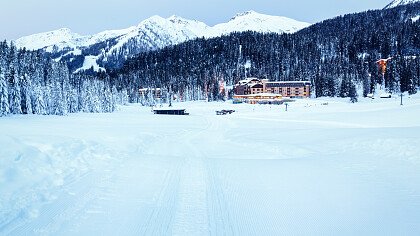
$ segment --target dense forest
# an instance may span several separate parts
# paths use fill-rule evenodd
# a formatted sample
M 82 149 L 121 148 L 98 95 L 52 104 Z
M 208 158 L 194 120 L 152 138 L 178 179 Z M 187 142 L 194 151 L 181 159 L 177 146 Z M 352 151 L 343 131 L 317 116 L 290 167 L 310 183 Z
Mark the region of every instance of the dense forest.
M 69 73 L 68 66 L 63 63 L 53 61 L 39 52 L 31 52 L 23 50 L 19 50 L 12 44 L 5 42 L 0 42 L 0 116 L 4 116 L 10 114 L 29 114 L 52 115 L 63 115 L 80 111 L 85 112 L 111 112 L 115 110 L 117 104 L 121 104 L 126 103 L 128 98 L 126 90 L 122 89 L 118 92 L 114 84 L 113 87 L 110 77 L 104 74 L 100 74 L 93 76 Z
M 380 89 L 393 93 L 405 92 L 416 93 L 420 85 L 420 22 L 416 16 L 420 15 L 420 3 L 390 9 L 370 11 L 342 16 L 315 24 L 294 34 L 264 34 L 252 32 L 237 33 L 212 39 L 198 39 L 155 51 L 142 53 L 126 62 L 121 70 L 114 72 L 113 76 L 121 86 L 135 91 L 139 88 L 162 88 L 169 93 L 172 92 L 187 100 L 200 99 L 206 97 L 210 100 L 218 100 L 218 88 L 220 79 L 231 85 L 246 77 L 254 77 L 279 81 L 300 80 L 311 80 L 315 97 L 328 96 L 355 97 L 358 90 L 361 97 Z M 376 62 L 379 58 L 390 58 L 388 69 L 383 79 Z M 138 101 L 137 93 L 131 93 L 129 101 Z
M 255 77 L 275 81 L 308 80 L 312 82 L 313 93 L 316 97 L 329 96 L 351 97 L 354 102 L 358 96 L 365 96 L 378 90 L 394 93 L 407 92 L 411 94 L 416 93 L 420 85 L 420 2 L 390 9 L 370 11 L 342 16 L 315 24 L 294 34 L 265 34 L 253 32 L 236 33 L 212 39 L 201 38 L 155 51 L 144 52 L 126 61 L 120 69 L 107 68 L 108 72 L 96 73 L 92 70 L 77 74 L 69 73 L 69 64 L 53 60 L 46 54 L 40 51 L 28 51 L 16 48 L 12 43 L 0 42 L 0 116 L 11 114 L 44 114 L 61 115 L 77 112 L 111 112 L 116 109 L 116 105 L 131 102 L 140 102 L 147 104 L 155 102 L 152 95 L 141 96 L 139 92 L 140 88 L 163 88 L 163 101 L 174 95 L 180 100 L 195 100 L 200 99 L 217 100 L 222 98 L 219 93 L 219 85 L 221 81 L 232 86 L 238 81 L 247 77 Z M 377 59 L 390 58 L 384 78 L 378 69 Z

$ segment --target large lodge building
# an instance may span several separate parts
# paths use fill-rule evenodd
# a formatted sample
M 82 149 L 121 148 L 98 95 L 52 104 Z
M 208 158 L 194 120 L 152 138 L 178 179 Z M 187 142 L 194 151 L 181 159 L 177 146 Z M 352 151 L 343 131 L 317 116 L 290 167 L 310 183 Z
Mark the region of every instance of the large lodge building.
M 267 80 L 261 80 L 254 78 L 249 78 L 251 79 L 242 80 L 237 83 L 234 89 L 235 93 L 234 97 L 234 101 L 239 103 L 244 102 L 252 104 L 283 104 L 284 102 L 293 101 L 292 98 L 305 98 L 310 97 L 311 81 L 280 81 L 270 82 Z
M 295 98 L 305 98 L 310 97 L 310 93 L 311 83 L 310 81 L 280 81 L 270 82 L 267 80 L 261 80 L 254 78 L 239 81 L 239 83 L 235 85 L 235 94 L 240 96 L 245 95 L 268 94 L 278 94 L 284 97 Z

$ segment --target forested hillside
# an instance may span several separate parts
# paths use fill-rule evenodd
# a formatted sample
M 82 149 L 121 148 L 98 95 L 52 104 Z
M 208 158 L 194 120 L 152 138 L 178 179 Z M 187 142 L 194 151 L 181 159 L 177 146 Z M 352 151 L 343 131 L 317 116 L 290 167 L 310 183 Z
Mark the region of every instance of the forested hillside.
M 218 99 L 218 84 L 221 79 L 230 85 L 241 79 L 251 76 L 273 80 L 312 80 L 314 94 L 318 96 L 356 96 L 351 88 L 358 87 L 359 96 L 365 96 L 383 84 L 387 91 L 395 93 L 404 92 L 414 93 L 418 90 L 420 83 L 420 24 L 418 17 L 420 13 L 420 2 L 390 9 L 370 11 L 342 16 L 321 22 L 293 34 L 262 34 L 253 32 L 239 33 L 207 40 L 203 38 L 168 47 L 158 51 L 143 53 L 125 63 L 124 67 L 113 74 L 120 86 L 130 88 L 131 92 L 143 87 L 161 87 L 180 95 L 185 99 L 199 99 L 208 95 L 210 100 Z M 378 59 L 391 57 L 384 82 L 376 64 Z M 137 93 L 131 93 L 131 101 L 138 101 Z
M 0 116 L 4 116 L 10 114 L 30 114 L 53 115 L 63 115 L 80 111 L 87 112 L 111 112 L 115 110 L 116 104 L 126 102 L 127 99 L 126 92 L 117 92 L 116 86 L 112 86 L 110 78 L 106 75 L 91 76 L 78 74 L 76 75 L 69 73 L 67 65 L 63 63 L 58 63 L 45 56 L 39 52 L 31 52 L 23 50 L 18 50 L 15 46 L 11 45 L 6 42 L 0 42 Z

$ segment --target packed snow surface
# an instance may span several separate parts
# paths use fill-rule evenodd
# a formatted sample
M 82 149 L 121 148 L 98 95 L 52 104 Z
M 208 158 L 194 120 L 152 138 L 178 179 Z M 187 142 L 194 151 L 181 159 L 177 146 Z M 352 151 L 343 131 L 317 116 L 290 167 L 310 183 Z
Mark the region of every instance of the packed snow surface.
M 398 98 L 384 99 L 363 99 L 355 105 L 340 99 L 303 99 L 289 104 L 287 113 L 284 106 L 279 106 L 197 102 L 175 103 L 174 108 L 186 108 L 190 116 L 153 115 L 150 108 L 137 105 L 127 106 L 112 114 L 73 114 L 66 116 L 13 116 L 0 118 L 0 235 L 420 235 L 420 96 L 406 97 L 401 107 Z M 216 117 L 215 110 L 234 109 L 234 114 Z

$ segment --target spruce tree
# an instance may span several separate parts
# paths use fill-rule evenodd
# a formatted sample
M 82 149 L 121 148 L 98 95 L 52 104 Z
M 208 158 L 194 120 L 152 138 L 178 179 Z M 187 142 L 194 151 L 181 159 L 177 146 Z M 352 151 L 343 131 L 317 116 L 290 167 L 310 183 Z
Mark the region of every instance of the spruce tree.
M 25 114 L 33 114 L 32 103 L 33 93 L 33 89 L 30 78 L 29 79 L 26 74 L 21 77 L 21 96 L 22 102 L 21 100 L 22 113 Z
M 4 116 L 9 114 L 10 113 L 9 106 L 9 100 L 8 87 L 5 76 L 4 75 L 1 66 L 0 69 L 0 116 Z
M 9 99 L 10 113 L 13 114 L 22 114 L 21 103 L 21 88 L 19 82 L 18 76 L 16 73 L 15 68 L 11 67 L 9 73 L 8 78 L 10 86 L 9 95 Z
M 357 102 L 358 100 L 357 96 L 358 98 L 358 96 L 355 84 L 351 82 L 350 81 L 349 88 L 349 94 L 348 96 L 350 97 L 350 101 L 353 103 Z

